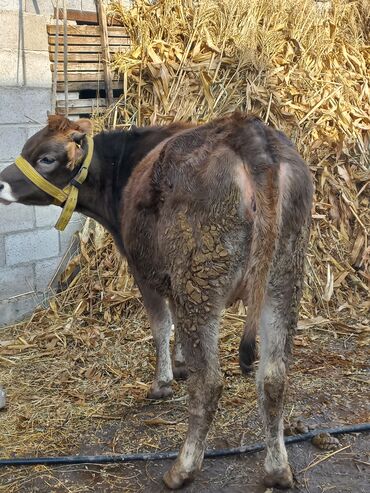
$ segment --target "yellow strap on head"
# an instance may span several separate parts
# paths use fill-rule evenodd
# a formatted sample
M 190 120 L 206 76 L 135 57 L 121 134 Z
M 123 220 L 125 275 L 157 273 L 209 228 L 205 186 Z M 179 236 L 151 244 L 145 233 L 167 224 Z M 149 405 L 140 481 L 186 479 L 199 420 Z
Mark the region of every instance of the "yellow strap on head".
M 91 136 L 86 136 L 87 141 L 88 145 L 88 150 L 82 166 L 77 174 L 71 182 L 63 191 L 68 194 L 68 198 L 64 206 L 62 213 L 57 222 L 55 226 L 57 230 L 63 231 L 67 225 L 75 209 L 77 204 L 79 187 L 85 180 L 88 174 L 89 167 L 92 159 L 94 147 L 94 142 Z M 74 183 L 78 184 L 77 187 Z
M 65 202 L 67 198 L 67 194 L 62 190 L 55 186 L 49 182 L 40 174 L 34 169 L 30 163 L 21 156 L 16 158 L 15 163 L 17 166 L 28 179 L 39 188 L 49 195 L 55 198 L 58 203 L 61 204 Z
M 63 231 L 69 222 L 77 204 L 78 194 L 78 188 L 72 186 L 62 212 L 56 224 L 55 223 L 55 228 L 60 231 Z
M 58 205 L 65 203 L 61 214 L 55 226 L 57 230 L 63 231 L 67 225 L 76 207 L 78 198 L 79 187 L 86 179 L 93 155 L 94 147 L 94 142 L 92 137 L 86 136 L 88 147 L 87 153 L 83 163 L 77 174 L 72 180 L 69 185 L 62 190 L 49 182 L 32 167 L 30 163 L 21 156 L 18 157 L 15 161 L 16 165 L 29 180 L 46 193 L 55 199 L 54 203 Z

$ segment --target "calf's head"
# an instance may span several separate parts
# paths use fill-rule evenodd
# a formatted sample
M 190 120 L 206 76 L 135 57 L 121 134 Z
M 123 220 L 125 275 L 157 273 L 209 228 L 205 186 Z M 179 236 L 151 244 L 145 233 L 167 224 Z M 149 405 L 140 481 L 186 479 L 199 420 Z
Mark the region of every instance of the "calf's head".
M 92 132 L 92 123 L 86 119 L 81 119 L 77 121 L 72 121 L 60 115 L 50 115 L 48 119 L 48 125 L 30 138 L 23 147 L 21 155 L 46 180 L 59 188 L 64 188 L 71 180 L 78 171 L 79 165 L 83 160 L 87 150 L 84 144 L 85 136 Z M 0 173 L 0 203 L 7 204 L 14 202 L 30 205 L 47 205 L 53 203 L 53 198 L 39 188 L 23 174 L 14 162 Z

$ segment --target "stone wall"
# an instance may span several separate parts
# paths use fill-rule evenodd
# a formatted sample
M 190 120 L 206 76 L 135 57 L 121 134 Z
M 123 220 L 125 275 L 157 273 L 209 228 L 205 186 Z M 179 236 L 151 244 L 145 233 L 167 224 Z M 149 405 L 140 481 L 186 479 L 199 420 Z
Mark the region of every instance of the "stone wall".
M 47 115 L 51 102 L 51 77 L 46 28 L 53 12 L 53 4 L 51 0 L 0 0 L 0 19 L 1 23 L 0 38 L 0 170 L 9 165 L 20 152 L 26 140 L 45 125 Z M 28 207 L 17 204 L 8 206 L 0 205 L 0 326 L 13 322 L 28 313 L 44 299 L 50 283 L 53 279 L 60 263 L 68 250 L 73 233 L 81 227 L 82 219 L 76 215 L 65 231 L 59 234 L 53 227 L 60 211 L 59 207 Z M 67 8 L 91 10 L 96 10 L 93 0 L 70 0 Z

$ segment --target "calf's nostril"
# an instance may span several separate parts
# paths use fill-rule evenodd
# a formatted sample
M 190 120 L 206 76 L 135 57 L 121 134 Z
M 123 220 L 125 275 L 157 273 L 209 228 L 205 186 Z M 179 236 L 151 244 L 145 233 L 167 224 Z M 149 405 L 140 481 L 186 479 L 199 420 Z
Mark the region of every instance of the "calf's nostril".
M 0 183 L 0 191 L 4 189 L 5 185 L 2 183 Z

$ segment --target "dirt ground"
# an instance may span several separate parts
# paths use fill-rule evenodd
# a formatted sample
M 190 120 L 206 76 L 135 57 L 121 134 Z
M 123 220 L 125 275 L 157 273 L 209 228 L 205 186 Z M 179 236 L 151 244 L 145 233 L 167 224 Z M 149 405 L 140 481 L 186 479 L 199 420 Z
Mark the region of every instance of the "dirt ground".
M 86 385 L 86 372 L 78 366 L 82 378 L 65 382 L 60 373 L 53 384 L 47 382 L 43 388 L 40 370 L 57 373 L 60 366 L 61 350 L 33 361 L 34 374 L 28 370 L 32 353 L 25 352 L 11 369 L 0 365 L 0 380 L 8 379 L 8 408 L 0 412 L 0 457 L 26 456 L 123 453 L 145 451 L 153 452 L 178 449 L 186 428 L 186 382 L 177 382 L 174 386 L 174 398 L 161 402 L 145 400 L 144 375 L 149 374 L 146 366 L 137 382 L 130 375 L 128 395 L 122 395 L 122 383 L 118 378 L 109 382 L 108 389 L 95 403 L 96 395 L 84 394 L 79 385 Z M 336 334 L 314 328 L 296 337 L 294 361 L 290 369 L 289 388 L 286 405 L 286 425 L 299 418 L 306 424 L 322 428 L 370 421 L 368 385 L 369 358 L 368 347 L 360 342 L 362 338 Z M 42 466 L 14 468 L 0 468 L 0 492 L 12 493 L 85 492 L 98 492 L 156 493 L 166 491 L 160 478 L 172 461 L 160 461 L 103 466 L 95 465 L 61 466 L 50 468 Z M 369 433 L 339 436 L 340 448 L 333 451 L 320 450 L 308 442 L 288 446 L 288 454 L 296 480 L 295 493 L 370 493 L 370 438 Z M 218 414 L 210 432 L 208 448 L 225 448 L 263 441 L 263 434 L 257 408 L 253 377 L 242 377 L 237 367 L 237 353 L 221 357 L 226 386 L 220 403 Z M 184 493 L 207 493 L 226 492 L 271 493 L 276 490 L 266 489 L 262 484 L 264 451 L 256 454 L 236 457 L 205 460 L 202 472 L 195 482 L 184 489 Z M 93 382 L 97 386 L 107 383 L 103 377 Z M 73 355 L 73 349 L 67 347 L 65 357 Z M 146 341 L 151 356 L 152 342 Z M 109 398 L 108 390 L 114 391 L 114 397 Z M 22 360 L 28 361 L 27 365 L 22 369 Z M 64 396 L 64 400 L 57 401 L 57 396 Z M 144 351 L 143 362 L 149 356 Z M 88 365 L 88 353 L 83 364 Z
M 163 485 L 161 477 L 169 465 L 169 461 L 104 466 L 93 465 L 89 466 L 59 466 L 49 470 L 41 466 L 30 468 L 24 481 L 16 491 L 22 492 L 95 492 L 99 493 L 110 492 L 135 492 L 156 493 L 169 491 Z M 309 464 L 328 453 L 319 453 L 315 447 L 308 443 L 291 445 L 288 450 L 290 461 L 296 477 L 296 487 L 288 491 L 294 493 L 368 493 L 370 489 L 369 435 L 347 436 L 341 438 L 341 445 L 350 447 L 308 470 Z M 264 487 L 261 480 L 263 472 L 263 451 L 252 456 L 206 460 L 201 475 L 190 485 L 182 490 L 185 493 L 216 493 L 220 492 L 237 493 L 274 493 L 279 490 Z M 7 478 L 11 482 L 11 472 Z

